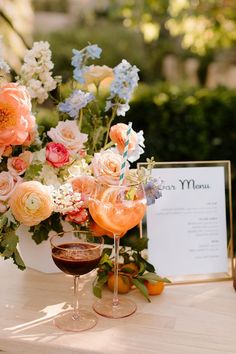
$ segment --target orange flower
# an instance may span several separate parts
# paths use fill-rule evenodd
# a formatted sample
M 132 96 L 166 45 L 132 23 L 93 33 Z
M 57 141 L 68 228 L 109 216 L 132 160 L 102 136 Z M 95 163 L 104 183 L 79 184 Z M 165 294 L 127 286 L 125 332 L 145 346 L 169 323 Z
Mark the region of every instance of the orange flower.
M 46 219 L 50 216 L 53 211 L 53 201 L 48 189 L 39 182 L 35 181 L 29 181 L 21 184 L 17 186 L 14 192 L 9 201 L 12 213 L 17 220 L 25 225 L 30 226 L 38 225 L 42 221 Z
M 31 106 L 30 97 L 25 87 L 20 85 L 16 83 L 6 83 L 0 87 L 0 146 L 13 145 L 19 145 L 24 143 L 28 136 L 29 132 L 31 132 L 36 123 L 35 122 L 35 117 L 31 113 Z
M 119 123 L 111 127 L 110 132 L 110 137 L 112 141 L 116 144 L 117 144 L 117 148 L 120 153 L 123 153 L 125 146 L 126 137 L 127 135 L 128 125 L 121 123 Z M 130 152 L 134 151 L 137 144 L 137 135 L 136 133 L 132 128 L 129 140 L 128 151 Z

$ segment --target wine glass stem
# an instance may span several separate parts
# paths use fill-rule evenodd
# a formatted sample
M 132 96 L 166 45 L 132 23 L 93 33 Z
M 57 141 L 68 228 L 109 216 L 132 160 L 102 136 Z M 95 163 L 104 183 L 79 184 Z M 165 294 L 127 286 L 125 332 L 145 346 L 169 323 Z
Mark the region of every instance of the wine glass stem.
M 115 306 L 116 306 L 119 304 L 118 293 L 118 273 L 119 255 L 119 243 L 120 239 L 118 235 L 114 235 L 114 251 L 115 255 L 114 264 L 114 288 L 112 305 Z
M 72 317 L 75 321 L 76 320 L 79 318 L 79 288 L 78 290 L 79 284 L 79 276 L 74 276 L 74 291 L 73 308 L 73 313 Z

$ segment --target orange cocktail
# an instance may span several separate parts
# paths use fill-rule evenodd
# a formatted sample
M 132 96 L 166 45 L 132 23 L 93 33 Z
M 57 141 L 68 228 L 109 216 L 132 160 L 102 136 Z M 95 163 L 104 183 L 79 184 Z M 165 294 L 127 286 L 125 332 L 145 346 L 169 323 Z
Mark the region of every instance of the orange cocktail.
M 146 200 L 144 190 L 142 184 L 128 185 L 108 185 L 100 181 L 96 181 L 94 188 L 89 200 L 89 210 L 92 217 L 99 226 L 113 234 L 114 240 L 114 292 L 112 302 L 108 299 L 103 299 L 93 305 L 94 310 L 101 315 L 112 318 L 120 318 L 128 316 L 136 311 L 136 304 L 132 301 L 128 299 L 118 299 L 118 274 L 119 252 L 119 241 L 120 237 L 124 236 L 127 231 L 137 225 L 142 219 L 146 210 Z
M 99 191 L 96 191 L 96 195 L 89 200 L 89 210 L 95 222 L 104 229 L 109 231 L 118 236 L 122 234 L 124 235 L 126 231 L 137 225 L 142 219 L 146 210 L 146 200 L 138 185 L 129 187 L 125 186 L 111 186 L 101 185 Z

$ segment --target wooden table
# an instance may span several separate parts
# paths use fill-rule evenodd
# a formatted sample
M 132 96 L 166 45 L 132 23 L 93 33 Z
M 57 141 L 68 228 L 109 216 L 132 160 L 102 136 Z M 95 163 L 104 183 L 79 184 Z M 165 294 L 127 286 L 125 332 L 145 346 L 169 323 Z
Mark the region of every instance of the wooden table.
M 9 262 L 0 260 L 0 277 L 1 281 L 0 300 L 0 352 L 11 354 L 68 354 L 73 353 L 86 354 L 90 353 L 113 354 L 222 354 L 236 354 L 236 294 L 230 281 L 190 285 L 174 285 L 166 287 L 165 292 L 160 296 L 151 297 L 153 302 L 149 303 L 135 290 L 127 295 L 137 303 L 138 309 L 136 313 L 129 317 L 117 320 L 104 318 L 99 316 L 97 325 L 92 329 L 79 333 L 64 332 L 54 327 L 52 320 L 53 316 L 70 305 L 72 298 L 72 278 L 61 273 L 55 274 L 44 274 L 30 269 L 22 272 Z M 83 306 L 90 307 L 94 299 L 91 292 L 91 284 L 94 273 L 82 279 L 81 302 Z

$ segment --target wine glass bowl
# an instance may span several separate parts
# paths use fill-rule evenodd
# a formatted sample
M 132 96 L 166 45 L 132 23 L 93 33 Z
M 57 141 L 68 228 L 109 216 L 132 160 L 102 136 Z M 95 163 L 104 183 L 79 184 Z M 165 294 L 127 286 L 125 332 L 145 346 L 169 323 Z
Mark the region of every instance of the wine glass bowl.
M 118 185 L 110 185 L 97 181 L 95 184 L 95 189 L 89 200 L 89 210 L 92 217 L 99 226 L 119 236 L 126 233 L 130 229 L 137 225 L 144 216 L 146 209 L 146 202 L 145 195 L 142 184 Z
M 78 284 L 79 278 L 80 276 L 88 273 L 96 268 L 101 258 L 103 247 L 103 238 L 93 236 L 91 232 L 79 231 L 60 233 L 50 238 L 52 257 L 57 267 L 65 273 L 74 276 L 74 297 L 73 310 L 66 311 L 59 314 L 54 320 L 54 324 L 61 329 L 71 331 L 82 331 L 91 328 L 96 325 L 97 321 L 96 316 L 88 311 L 83 310 L 79 310 Z
M 98 179 L 95 183 L 94 190 L 89 199 L 89 210 L 92 217 L 97 224 L 104 229 L 112 233 L 114 238 L 114 285 L 113 300 L 105 299 L 95 302 L 93 309 L 100 315 L 111 318 L 120 318 L 129 316 L 136 311 L 136 304 L 128 299 L 123 298 L 121 299 L 118 298 L 118 278 L 119 256 L 119 243 L 120 237 L 124 236 L 127 231 L 141 222 L 146 210 L 146 201 L 144 189 L 142 183 L 132 184 L 127 183 L 124 185 L 109 185 Z

